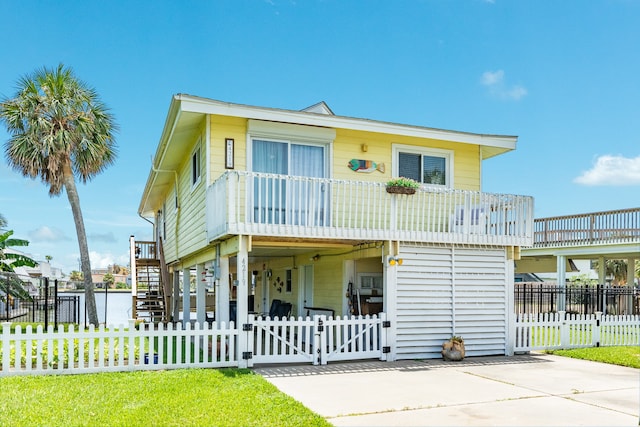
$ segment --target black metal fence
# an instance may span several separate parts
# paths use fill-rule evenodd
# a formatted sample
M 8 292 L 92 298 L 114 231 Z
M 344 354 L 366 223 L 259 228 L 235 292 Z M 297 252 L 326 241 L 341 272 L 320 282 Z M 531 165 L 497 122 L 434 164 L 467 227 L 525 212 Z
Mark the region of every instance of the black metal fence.
M 42 278 L 38 287 L 34 286 L 29 279 L 24 279 L 14 274 L 2 273 L 0 291 L 0 321 L 44 323 L 46 328 L 50 323 L 57 327 L 58 323 L 73 323 L 78 324 L 80 320 L 80 308 L 81 301 L 79 296 L 59 296 L 57 292 L 57 281 L 51 282 L 46 278 Z
M 9 321 L 16 322 L 41 322 L 47 325 L 50 323 L 56 326 L 59 323 L 79 323 L 80 319 L 80 296 L 58 296 L 49 298 L 41 297 L 35 297 L 30 301 L 21 301 L 20 306 L 22 315 L 14 317 Z
M 515 313 L 529 313 L 534 314 L 552 312 L 563 310 L 569 313 L 588 314 L 599 312 L 606 314 L 640 314 L 640 293 L 637 288 L 626 286 L 610 286 L 604 285 L 582 286 L 568 285 L 563 287 L 542 282 L 515 283 L 514 290 L 514 307 Z

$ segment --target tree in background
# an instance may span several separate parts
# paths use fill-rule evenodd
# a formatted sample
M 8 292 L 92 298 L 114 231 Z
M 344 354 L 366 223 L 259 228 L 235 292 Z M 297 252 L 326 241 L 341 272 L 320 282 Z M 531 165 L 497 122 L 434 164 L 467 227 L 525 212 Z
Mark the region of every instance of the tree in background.
M 112 288 L 115 281 L 114 275 L 110 273 L 106 273 L 103 277 L 103 282 L 105 286 L 105 288 Z
M 20 79 L 15 97 L 0 102 L 0 120 L 4 122 L 10 137 L 5 146 L 7 159 L 11 167 L 34 180 L 39 176 L 44 184 L 49 186 L 49 196 L 60 195 L 64 188 L 71 206 L 79 244 L 81 265 L 84 279 L 86 305 L 89 323 L 97 325 L 98 320 L 86 233 L 76 185 L 76 177 L 84 183 L 97 175 L 114 162 L 116 155 L 114 133 L 117 127 L 111 114 L 99 98 L 97 92 L 76 78 L 71 69 L 60 64 L 56 69 L 43 68 Z
M 627 273 L 628 269 L 627 262 L 624 260 L 607 259 L 605 262 L 605 275 L 613 278 L 615 284 L 622 285 L 627 285 Z M 635 261 L 635 277 L 640 279 L 640 261 Z M 597 260 L 593 262 L 593 269 L 598 270 L 599 264 Z M 630 286 L 634 286 L 631 282 Z
M 75 271 L 71 271 L 69 278 L 72 281 L 83 281 L 83 273 L 79 271 L 73 270 Z

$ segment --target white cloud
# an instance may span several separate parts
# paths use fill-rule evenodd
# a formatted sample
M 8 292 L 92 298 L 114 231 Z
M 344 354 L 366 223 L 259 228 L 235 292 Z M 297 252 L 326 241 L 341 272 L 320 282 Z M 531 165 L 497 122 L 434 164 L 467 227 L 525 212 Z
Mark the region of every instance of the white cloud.
M 129 257 L 128 253 L 118 255 L 114 255 L 110 253 L 102 253 L 94 251 L 90 251 L 90 260 L 92 269 L 99 268 L 106 268 L 110 265 L 116 264 L 121 265 L 128 265 L 129 261 Z
M 499 70 L 495 72 L 488 71 L 484 72 L 482 76 L 482 84 L 486 86 L 490 86 L 494 85 L 501 84 L 504 78 L 504 70 Z
M 505 74 L 503 70 L 499 70 L 495 71 L 487 71 L 482 74 L 481 83 L 488 88 L 491 95 L 498 98 L 508 100 L 519 100 L 528 94 L 527 90 L 524 86 L 518 85 L 513 85 L 509 86 L 505 81 Z
M 56 228 L 52 228 L 45 226 L 41 226 L 41 227 L 28 233 L 30 239 L 34 242 L 52 242 L 67 241 L 72 240 L 61 230 Z
M 574 183 L 591 186 L 607 185 L 612 186 L 619 186 L 640 185 L 640 156 L 633 158 L 626 158 L 622 156 L 603 155 L 597 158 L 592 168 L 584 172 L 579 176 L 574 179 Z

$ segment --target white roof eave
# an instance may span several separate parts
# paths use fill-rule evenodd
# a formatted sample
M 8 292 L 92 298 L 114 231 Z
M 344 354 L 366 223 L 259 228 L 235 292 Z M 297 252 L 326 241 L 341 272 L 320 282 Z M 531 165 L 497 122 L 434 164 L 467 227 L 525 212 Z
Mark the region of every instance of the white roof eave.
M 312 113 L 308 112 L 251 106 L 229 103 L 181 94 L 175 96 L 181 100 L 182 111 L 186 111 L 262 120 L 292 123 L 315 126 L 339 128 L 424 138 L 502 148 L 506 151 L 513 150 L 517 141 L 517 136 L 495 135 L 488 135 L 438 129 L 341 116 Z

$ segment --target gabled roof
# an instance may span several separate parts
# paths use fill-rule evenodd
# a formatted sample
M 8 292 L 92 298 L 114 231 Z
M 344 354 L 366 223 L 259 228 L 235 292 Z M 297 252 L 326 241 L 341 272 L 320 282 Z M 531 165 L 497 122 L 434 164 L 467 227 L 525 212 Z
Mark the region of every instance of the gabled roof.
M 237 104 L 183 94 L 173 95 L 164 126 L 139 208 L 139 213 L 143 216 L 153 216 L 154 200 L 158 201 L 164 188 L 170 186 L 174 179 L 173 171 L 177 170 L 180 164 L 184 160 L 183 147 L 200 128 L 203 118 L 209 114 L 259 120 L 330 128 L 355 130 L 446 141 L 471 144 L 479 146 L 482 160 L 516 149 L 517 136 L 489 135 L 447 130 L 335 115 L 325 102 L 319 102 L 301 111 Z
M 309 112 L 330 115 L 335 115 L 331 109 L 329 107 L 323 100 L 319 102 L 300 111 L 307 112 Z

